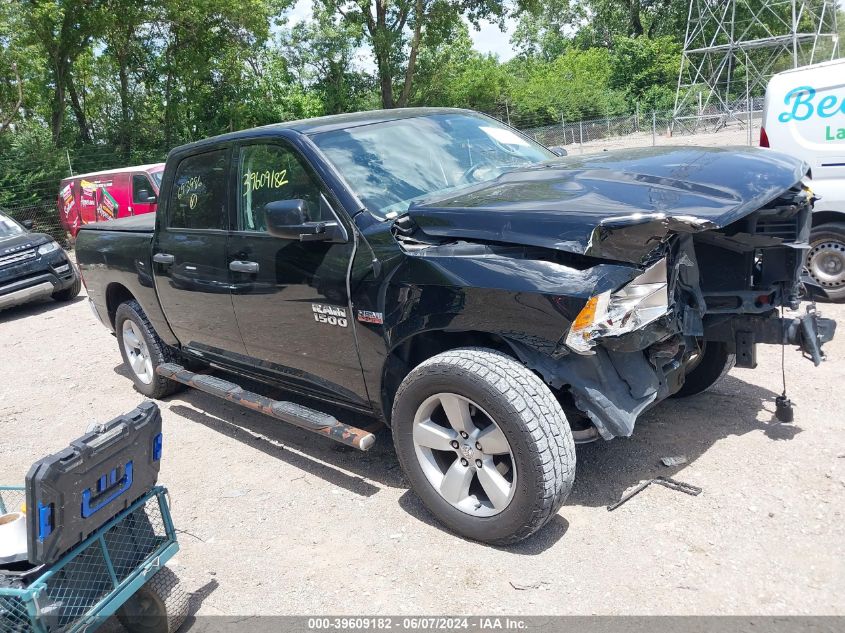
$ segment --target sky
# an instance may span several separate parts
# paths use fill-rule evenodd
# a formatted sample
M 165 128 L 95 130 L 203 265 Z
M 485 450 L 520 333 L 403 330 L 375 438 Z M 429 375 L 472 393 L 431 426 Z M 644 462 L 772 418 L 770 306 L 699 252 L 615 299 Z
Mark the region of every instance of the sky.
M 497 55 L 501 61 L 506 61 L 515 55 L 510 39 L 516 25 L 514 20 L 506 20 L 506 31 L 502 32 L 497 25 L 482 21 L 479 32 L 470 26 L 470 34 L 473 40 L 475 49 L 482 53 L 492 53 Z M 311 17 L 312 0 L 298 0 L 288 16 L 288 20 L 291 25 L 297 22 Z

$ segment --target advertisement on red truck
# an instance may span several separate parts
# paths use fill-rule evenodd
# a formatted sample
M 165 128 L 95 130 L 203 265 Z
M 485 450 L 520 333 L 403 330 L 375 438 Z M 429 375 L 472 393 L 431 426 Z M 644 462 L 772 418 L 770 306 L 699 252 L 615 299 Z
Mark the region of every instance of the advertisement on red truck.
M 61 224 L 74 238 L 82 225 L 152 212 L 156 210 L 159 190 L 164 163 L 159 163 L 83 174 L 67 178 L 61 181 L 58 199 L 58 208 Z

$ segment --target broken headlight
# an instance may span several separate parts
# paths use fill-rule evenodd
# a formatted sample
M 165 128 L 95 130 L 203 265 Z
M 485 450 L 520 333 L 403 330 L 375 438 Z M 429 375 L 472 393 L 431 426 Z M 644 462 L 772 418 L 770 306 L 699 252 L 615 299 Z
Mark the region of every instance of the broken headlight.
M 565 340 L 566 345 L 575 352 L 582 354 L 591 354 L 595 339 L 608 336 L 617 336 L 632 332 L 658 319 L 668 312 L 667 269 L 666 258 L 663 258 L 616 292 L 608 291 L 591 297 L 573 322 Z

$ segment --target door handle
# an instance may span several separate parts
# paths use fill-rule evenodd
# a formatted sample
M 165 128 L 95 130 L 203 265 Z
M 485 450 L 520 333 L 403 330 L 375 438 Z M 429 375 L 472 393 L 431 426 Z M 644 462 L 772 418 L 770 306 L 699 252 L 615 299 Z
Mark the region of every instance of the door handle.
M 249 261 L 235 260 L 229 263 L 229 269 L 234 272 L 249 273 L 259 273 L 259 265 L 257 262 Z
M 174 263 L 175 259 L 174 255 L 165 253 L 156 253 L 153 257 L 153 262 L 156 263 L 169 265 Z

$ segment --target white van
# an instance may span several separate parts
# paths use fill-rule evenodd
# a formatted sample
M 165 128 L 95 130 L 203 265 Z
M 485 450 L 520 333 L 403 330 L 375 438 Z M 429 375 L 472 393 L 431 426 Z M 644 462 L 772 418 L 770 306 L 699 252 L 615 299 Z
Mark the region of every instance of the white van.
M 810 274 L 827 292 L 831 300 L 845 303 L 845 58 L 778 73 L 772 77 L 767 88 L 759 144 L 801 158 L 811 165 L 811 188 L 820 199 L 816 202 L 807 265 Z

